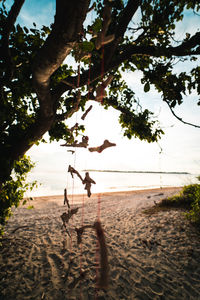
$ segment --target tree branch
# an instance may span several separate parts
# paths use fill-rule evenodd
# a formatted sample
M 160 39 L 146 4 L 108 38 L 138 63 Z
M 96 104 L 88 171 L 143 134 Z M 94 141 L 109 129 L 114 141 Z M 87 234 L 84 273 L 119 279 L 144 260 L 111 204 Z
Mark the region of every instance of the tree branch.
M 175 56 L 179 57 L 181 56 L 196 55 L 200 55 L 200 47 L 196 50 L 190 50 L 194 46 L 194 42 L 197 41 L 197 38 L 200 34 L 198 33 L 190 39 L 191 44 L 188 42 L 176 47 L 170 47 L 166 48 L 153 46 L 138 46 L 134 44 L 127 45 L 123 52 L 114 59 L 111 60 L 104 68 L 104 75 L 111 70 L 115 68 L 120 66 L 120 64 L 129 59 L 133 56 L 147 56 L 158 57 L 162 56 L 169 57 Z M 98 79 L 102 76 L 101 71 L 101 64 L 94 66 L 89 70 L 83 72 L 80 77 L 80 87 L 86 85 L 88 81 L 88 77 L 90 72 L 90 83 Z M 64 92 L 67 91 L 66 85 L 62 82 L 57 85 L 58 86 L 54 89 L 53 93 L 58 100 Z M 68 77 L 67 80 L 70 85 L 77 81 L 77 77 Z M 109 48 L 105 47 L 105 56 L 106 58 L 108 53 L 108 49 Z M 192 47 L 189 49 L 189 45 Z
M 55 20 L 52 31 L 48 37 L 44 45 L 38 52 L 37 56 L 33 65 L 33 80 L 35 88 L 41 107 L 42 111 L 44 115 L 54 115 L 54 100 L 50 91 L 50 77 L 59 67 L 70 52 L 76 43 L 79 39 L 82 32 L 82 25 L 85 19 L 87 11 L 89 6 L 90 0 L 82 1 L 84 0 L 72 0 L 74 1 L 56 0 L 56 11 Z
M 119 16 L 119 21 L 115 31 L 115 34 L 116 38 L 121 37 L 123 37 L 127 29 L 128 25 L 132 19 L 134 15 L 139 7 L 141 3 L 141 0 L 129 0 L 125 8 L 122 12 L 120 18 Z
M 2 55 L 4 59 L 7 66 L 7 69 L 5 77 L 9 80 L 11 80 L 13 76 L 13 69 L 11 56 L 9 46 L 9 38 L 12 28 L 14 25 L 22 7 L 25 1 L 26 0 L 15 0 L 8 14 L 4 27 L 2 35 L 2 45 L 1 47 Z
M 200 47 L 200 32 L 195 33 L 192 37 L 185 41 L 180 45 L 174 48 L 175 49 L 176 49 L 177 54 L 180 50 L 180 53 L 186 52 L 188 51 L 192 51 L 192 49 L 198 46 Z M 200 49 L 199 48 L 196 52 L 198 53 L 196 54 L 200 54 Z
M 196 128 L 200 128 L 200 125 L 198 125 L 184 121 L 183 119 L 176 115 L 174 111 L 170 105 L 165 99 L 164 102 L 166 102 L 168 106 L 169 107 L 171 112 L 175 118 L 176 118 L 181 122 L 187 125 L 188 125 L 192 126 Z
M 108 46 L 107 54 L 105 57 L 105 65 L 107 65 L 109 64 L 116 49 L 119 43 L 122 39 L 127 29 L 127 27 L 137 10 L 140 4 L 141 4 L 141 0 L 129 0 L 126 6 L 122 12 L 117 26 L 114 33 L 115 37 L 115 41 Z

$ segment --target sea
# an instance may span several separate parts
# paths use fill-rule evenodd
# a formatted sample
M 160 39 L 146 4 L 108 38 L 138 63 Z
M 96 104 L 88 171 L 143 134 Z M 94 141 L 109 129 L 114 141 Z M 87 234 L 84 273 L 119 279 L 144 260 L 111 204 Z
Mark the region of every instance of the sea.
M 109 192 L 126 191 L 139 190 L 155 188 L 168 187 L 177 187 L 200 182 L 196 179 L 199 174 L 195 174 L 176 172 L 162 172 L 128 171 L 107 170 L 84 170 L 79 174 L 84 178 L 86 171 L 89 172 L 89 176 L 96 182 L 91 187 L 91 193 L 98 193 Z M 59 175 L 45 178 L 45 176 L 39 178 L 38 183 L 38 187 L 32 191 L 26 193 L 26 196 L 31 197 L 41 196 L 62 195 L 66 187 L 68 195 L 77 194 L 87 194 L 85 187 L 82 183 L 80 179 L 76 174 L 73 174 L 74 179 L 69 172 L 66 177 L 60 176 Z

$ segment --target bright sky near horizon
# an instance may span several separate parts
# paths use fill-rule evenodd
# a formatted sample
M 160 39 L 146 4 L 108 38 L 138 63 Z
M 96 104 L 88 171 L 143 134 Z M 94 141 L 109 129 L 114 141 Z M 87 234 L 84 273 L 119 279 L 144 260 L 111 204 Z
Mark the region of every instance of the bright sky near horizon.
M 149 144 L 138 139 L 133 138 L 129 140 L 123 136 L 122 130 L 118 122 L 119 113 L 111 108 L 104 110 L 99 103 L 88 102 L 86 109 L 92 103 L 93 108 L 86 118 L 84 122 L 80 119 L 82 112 L 78 112 L 67 124 L 73 126 L 76 121 L 85 124 L 86 130 L 85 134 L 89 136 L 89 146 L 97 146 L 102 144 L 105 139 L 117 144 L 117 146 L 109 148 L 100 154 L 98 153 L 91 153 L 86 149 L 77 149 L 75 157 L 68 152 L 68 148 L 59 146 L 63 142 L 48 144 L 42 144 L 39 146 L 34 146 L 27 152 L 36 163 L 36 166 L 30 178 L 39 179 L 43 178 L 48 183 L 48 173 L 54 173 L 56 181 L 58 174 L 65 176 L 62 172 L 66 172 L 68 164 L 76 163 L 76 168 L 80 170 L 85 169 L 140 170 L 167 171 L 181 171 L 190 172 L 196 174 L 200 174 L 200 129 L 185 125 L 173 117 L 168 107 L 162 100 L 160 95 L 152 86 L 149 93 L 144 93 L 143 88 L 140 82 L 140 72 L 133 73 L 125 73 L 124 77 L 139 99 L 143 108 L 148 108 L 153 111 L 158 118 L 165 134 L 159 142 L 159 146 L 157 143 Z M 22 25 L 31 26 L 34 21 L 39 28 L 42 25 L 48 25 L 52 22 L 55 11 L 55 1 L 49 0 L 44 0 L 39 2 L 35 0 L 26 0 L 18 20 Z M 200 125 L 199 108 L 197 105 L 197 94 L 194 93 L 184 98 L 184 103 L 175 109 L 177 115 L 186 121 Z M 178 35 L 180 38 L 184 36 L 186 32 L 191 32 L 200 27 L 200 17 L 192 14 L 187 16 L 187 21 L 178 25 Z M 190 64 L 183 63 L 176 67 L 176 71 L 191 69 Z M 9 4 L 13 1 L 5 1 Z M 160 154 L 160 146 L 163 150 Z

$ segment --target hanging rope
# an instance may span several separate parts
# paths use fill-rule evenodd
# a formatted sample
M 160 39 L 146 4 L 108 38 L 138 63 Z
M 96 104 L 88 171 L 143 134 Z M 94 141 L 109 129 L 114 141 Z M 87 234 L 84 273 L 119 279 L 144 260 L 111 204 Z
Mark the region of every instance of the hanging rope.
M 107 288 L 108 284 L 108 257 L 106 244 L 105 240 L 104 231 L 101 225 L 101 220 L 100 222 L 101 214 L 101 195 L 99 192 L 98 196 L 97 205 L 97 220 L 94 224 L 94 226 L 96 233 L 97 238 L 96 255 L 96 293 L 95 297 L 97 300 L 98 294 L 98 289 Z M 101 104 L 103 104 L 103 99 L 105 91 L 105 88 L 103 84 L 104 70 L 104 34 L 102 34 L 102 53 L 101 74 L 101 78 L 102 82 L 101 89 Z M 97 152 L 101 153 L 101 150 Z
M 160 179 L 160 187 L 162 190 L 163 185 L 162 170 L 162 160 L 161 162 L 163 150 L 159 143 L 157 141 L 157 145 L 158 145 L 160 150 L 159 153 L 159 165 Z
M 85 215 L 85 202 L 84 193 L 82 198 L 81 221 L 81 228 L 75 228 L 77 236 L 77 244 L 79 245 L 80 253 L 79 257 L 80 261 L 80 279 L 85 277 L 81 276 L 86 273 L 83 270 L 83 251 L 82 236 L 85 230 L 90 228 L 96 232 L 97 241 L 96 250 L 96 296 L 97 298 L 98 289 L 106 288 L 108 284 L 108 258 L 104 232 L 103 228 L 101 224 L 101 195 L 99 192 L 97 199 L 97 213 L 96 220 L 93 224 L 89 225 L 84 225 Z M 76 166 L 77 154 L 76 147 L 83 147 L 87 148 L 88 144 L 88 138 L 86 142 L 83 138 L 81 143 L 76 143 L 76 141 L 72 144 L 69 145 L 67 144 L 61 146 L 68 146 L 75 147 L 74 156 L 74 162 L 72 168 L 70 164 L 67 172 L 70 172 L 73 180 L 72 187 L 72 203 L 70 208 L 69 203 L 67 196 L 67 190 L 65 190 L 64 196 L 64 200 L 68 207 L 68 213 L 63 213 L 62 217 L 63 225 L 67 231 L 66 225 L 70 218 L 73 226 L 73 215 L 78 212 L 78 208 L 73 208 L 74 202 L 74 178 L 73 174 L 77 175 L 85 186 L 86 191 L 89 198 L 91 195 L 91 184 L 97 183 L 90 177 L 88 172 L 86 172 L 84 180 L 75 168 Z M 96 88 L 99 88 L 98 93 L 96 89 L 97 99 L 99 96 L 99 101 L 103 106 L 103 99 L 105 95 L 105 89 L 112 80 L 114 78 L 110 76 L 103 82 L 104 74 L 104 41 L 109 21 L 108 19 L 109 11 L 106 15 L 106 6 L 105 8 L 103 25 L 103 29 L 99 37 L 101 52 L 101 85 Z M 78 69 L 77 84 L 73 87 L 77 89 L 76 98 L 76 111 L 78 111 L 78 106 L 80 102 L 81 97 L 80 86 L 80 59 L 78 65 Z M 115 146 L 115 144 L 111 143 L 107 140 L 105 140 L 102 146 L 90 148 L 90 152 L 96 151 L 100 153 L 108 147 Z M 89 63 L 88 88 L 88 101 L 90 96 L 90 79 L 91 57 Z M 85 112 L 81 118 L 83 121 L 90 110 L 91 110 L 92 106 L 90 106 Z M 70 235 L 70 250 L 72 250 L 72 229 Z M 82 291 L 80 285 L 80 297 L 82 300 Z M 77 136 L 77 125 L 74 129 Z M 76 124 L 78 124 L 77 121 L 77 112 L 76 115 Z M 107 7 L 107 11 L 111 9 Z

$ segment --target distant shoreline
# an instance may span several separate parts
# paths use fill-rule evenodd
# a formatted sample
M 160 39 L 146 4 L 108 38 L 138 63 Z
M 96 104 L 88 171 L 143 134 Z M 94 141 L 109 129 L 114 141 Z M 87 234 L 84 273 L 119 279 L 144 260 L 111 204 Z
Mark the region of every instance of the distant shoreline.
M 90 169 L 86 169 L 82 171 L 98 172 L 102 172 L 115 173 L 140 173 L 144 174 L 142 173 L 153 174 L 176 174 L 191 175 L 191 173 L 187 172 L 175 172 L 171 171 L 167 172 L 159 171 L 129 171 L 113 170 L 102 170 Z

